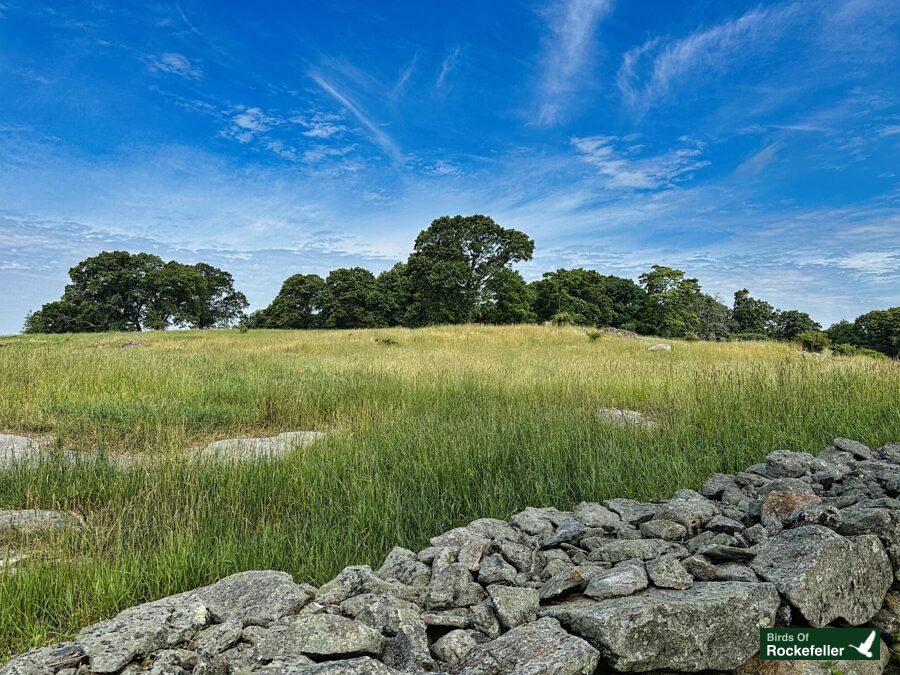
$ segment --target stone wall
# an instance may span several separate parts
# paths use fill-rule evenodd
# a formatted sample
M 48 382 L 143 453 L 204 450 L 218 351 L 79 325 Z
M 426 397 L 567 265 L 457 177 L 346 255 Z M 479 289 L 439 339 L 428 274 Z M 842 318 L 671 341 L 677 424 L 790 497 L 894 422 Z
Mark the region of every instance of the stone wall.
M 900 630 L 900 443 L 873 450 L 858 442 L 838 439 L 818 455 L 781 451 L 735 475 L 715 474 L 698 491 L 682 490 L 663 503 L 646 503 L 625 499 L 579 504 L 570 511 L 530 507 L 506 520 L 482 519 L 432 538 L 429 547 L 417 553 L 395 547 L 380 568 L 350 566 L 318 590 L 277 571 L 246 571 L 199 589 L 125 610 L 114 618 L 86 628 L 70 642 L 29 652 L 4 665 L 0 675 L 72 675 L 147 671 L 161 675 L 224 675 L 254 672 L 270 675 L 321 673 L 587 674 L 611 670 L 632 671 L 844 672 L 875 673 L 883 670 L 890 649 L 882 643 L 882 663 L 758 662 L 758 627 L 778 625 L 819 626 L 868 625 L 880 627 L 888 640 Z

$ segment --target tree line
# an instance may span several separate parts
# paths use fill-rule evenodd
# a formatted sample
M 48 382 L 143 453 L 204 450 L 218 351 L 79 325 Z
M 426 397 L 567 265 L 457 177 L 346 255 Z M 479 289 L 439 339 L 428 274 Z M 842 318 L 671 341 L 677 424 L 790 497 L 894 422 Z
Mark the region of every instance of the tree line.
M 665 337 L 708 340 L 741 339 L 798 340 L 814 351 L 830 344 L 841 354 L 867 348 L 894 357 L 900 355 L 900 307 L 869 312 L 852 321 L 841 321 L 825 330 L 804 311 L 778 309 L 743 289 L 736 292 L 731 307 L 703 291 L 698 281 L 678 269 L 656 264 L 636 281 L 587 269 L 557 269 L 528 284 L 512 265 L 533 259 L 534 241 L 519 230 L 502 227 L 487 215 L 440 217 L 418 235 L 408 259 L 377 275 L 361 267 L 335 269 L 324 278 L 314 274 L 296 274 L 286 279 L 270 306 L 246 315 L 247 299 L 235 289 L 231 274 L 204 263 L 188 265 L 144 253 L 106 252 L 84 260 L 70 270 L 71 281 L 60 300 L 46 304 L 26 318 L 25 333 L 125 331 L 174 327 L 207 328 L 239 324 L 247 328 L 298 329 L 327 328 L 341 329 L 469 323 L 512 324 L 542 322 L 616 328 Z

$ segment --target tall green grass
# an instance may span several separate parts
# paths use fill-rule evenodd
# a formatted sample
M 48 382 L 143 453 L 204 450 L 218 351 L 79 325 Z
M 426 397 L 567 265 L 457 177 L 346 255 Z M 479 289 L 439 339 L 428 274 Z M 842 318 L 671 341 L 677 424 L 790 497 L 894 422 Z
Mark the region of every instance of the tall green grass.
M 623 495 L 647 500 L 700 484 L 710 472 L 738 470 L 777 448 L 817 451 L 835 436 L 853 437 L 872 445 L 900 439 L 900 364 L 863 358 L 808 359 L 787 345 L 754 343 L 676 343 L 672 353 L 648 353 L 649 341 L 606 337 L 592 343 L 579 329 L 467 327 L 406 330 L 322 332 L 180 332 L 139 335 L 142 346 L 121 349 L 134 335 L 35 336 L 0 339 L 0 429 L 10 432 L 54 433 L 63 447 L 100 453 L 101 459 L 70 465 L 62 461 L 0 473 L 0 508 L 57 508 L 81 512 L 88 523 L 81 532 L 3 542 L 33 552 L 32 561 L 0 580 L 0 657 L 73 634 L 80 627 L 138 602 L 178 592 L 244 569 L 277 568 L 319 585 L 347 564 L 378 564 L 393 544 L 420 549 L 432 535 L 481 516 L 505 517 L 527 505 L 567 505 Z M 225 466 L 185 462 L 177 452 L 215 439 L 247 434 L 268 434 L 295 429 L 331 431 L 325 440 L 278 461 Z M 641 410 L 659 422 L 657 430 L 620 429 L 598 420 L 596 409 L 615 405 Z M 101 458 L 119 452 L 152 455 L 153 463 L 120 470 Z

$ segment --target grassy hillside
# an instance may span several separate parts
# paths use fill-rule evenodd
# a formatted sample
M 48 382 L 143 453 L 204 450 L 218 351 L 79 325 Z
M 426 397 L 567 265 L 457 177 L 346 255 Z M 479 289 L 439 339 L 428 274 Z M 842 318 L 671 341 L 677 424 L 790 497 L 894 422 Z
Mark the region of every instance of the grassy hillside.
M 147 453 L 160 459 L 152 465 L 119 470 L 100 462 L 0 472 L 0 508 L 57 508 L 81 512 L 89 524 L 81 534 L 4 542 L 36 553 L 31 563 L 0 579 L 0 656 L 63 636 L 135 602 L 180 591 L 242 569 L 279 568 L 318 585 L 348 563 L 378 563 L 393 544 L 421 548 L 429 536 L 482 516 L 504 517 L 526 505 L 568 506 L 580 500 L 625 496 L 648 499 L 700 484 L 712 471 L 741 469 L 776 448 L 817 451 L 834 436 L 851 436 L 873 445 L 900 439 L 900 363 L 862 358 L 812 358 L 780 343 L 676 343 L 672 353 L 648 353 L 652 340 L 605 337 L 592 343 L 581 330 L 529 326 L 326 332 L 188 332 L 0 338 L 0 431 L 55 434 L 65 447 L 109 453 Z M 176 450 L 219 438 L 305 429 L 330 431 L 329 437 L 286 460 L 227 468 L 186 464 L 173 456 Z M 597 419 L 596 410 L 617 405 L 642 411 L 660 423 L 656 430 L 621 429 Z

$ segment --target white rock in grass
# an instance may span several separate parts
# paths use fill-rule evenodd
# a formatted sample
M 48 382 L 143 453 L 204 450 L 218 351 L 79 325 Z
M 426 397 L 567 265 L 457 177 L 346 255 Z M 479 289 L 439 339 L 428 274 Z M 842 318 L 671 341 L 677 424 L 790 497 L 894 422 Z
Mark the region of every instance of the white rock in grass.
M 0 510 L 0 533 L 11 532 L 29 533 L 49 531 L 69 527 L 77 527 L 81 525 L 82 521 L 78 516 L 53 510 L 23 509 L 19 510 Z
M 269 459 L 281 457 L 296 449 L 305 447 L 324 437 L 325 432 L 309 431 L 296 431 L 281 433 L 276 436 L 255 438 L 247 437 L 228 439 L 212 442 L 200 451 L 198 456 L 202 459 L 250 461 L 257 459 Z
M 46 445 L 39 440 L 19 435 L 5 434 L 0 434 L 0 468 L 9 468 L 22 463 L 40 459 L 47 452 Z
M 665 343 L 660 343 L 654 345 L 649 348 L 649 351 L 654 352 L 662 351 L 667 352 L 672 352 L 672 345 Z
M 617 408 L 604 408 L 597 411 L 597 416 L 602 420 L 607 421 L 624 428 L 631 427 L 635 427 L 647 429 L 653 429 L 658 426 L 656 422 L 648 418 L 641 413 L 633 410 Z

